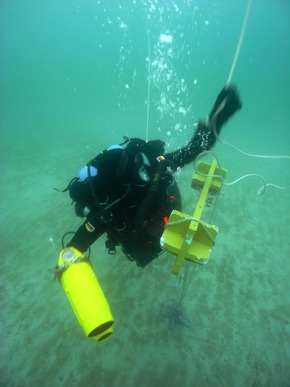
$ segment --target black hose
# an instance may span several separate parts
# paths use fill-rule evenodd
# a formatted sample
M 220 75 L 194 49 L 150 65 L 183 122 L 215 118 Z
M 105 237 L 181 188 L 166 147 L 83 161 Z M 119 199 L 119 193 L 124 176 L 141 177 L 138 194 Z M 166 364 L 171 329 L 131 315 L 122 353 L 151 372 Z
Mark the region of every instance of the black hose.
M 63 250 L 65 248 L 64 241 L 64 240 L 66 236 L 71 234 L 75 235 L 77 233 L 73 231 L 69 231 L 71 232 L 66 232 L 62 237 L 61 243 L 62 245 Z M 80 235 L 86 243 L 88 247 L 88 254 L 87 258 L 89 259 L 90 258 L 91 250 L 90 246 L 86 240 L 82 235 Z

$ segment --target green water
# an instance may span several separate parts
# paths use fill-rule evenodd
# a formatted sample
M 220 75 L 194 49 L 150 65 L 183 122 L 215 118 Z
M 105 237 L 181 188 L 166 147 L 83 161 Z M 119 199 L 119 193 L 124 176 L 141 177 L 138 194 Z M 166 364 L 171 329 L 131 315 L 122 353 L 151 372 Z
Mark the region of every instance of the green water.
M 172 333 L 158 315 L 160 304 L 174 295 L 180 284 L 170 272 L 174 259 L 168 255 L 143 271 L 138 270 L 119 253 L 114 257 L 108 257 L 102 239 L 93 246 L 94 266 L 115 317 L 115 332 L 108 342 L 101 345 L 87 341 L 76 321 L 60 286 L 52 281 L 51 270 L 58 260 L 48 240 L 52 235 L 59 250 L 62 234 L 79 226 L 68 197 L 54 192 L 51 187 L 63 188 L 87 161 L 108 146 L 122 142 L 123 136 L 165 140 L 169 151 L 181 146 L 192 136 L 195 122 L 207 116 L 218 93 L 227 81 L 238 41 L 247 5 L 246 1 L 212 0 L 81 0 L 1 0 L 0 5 L 0 94 L 1 247 L 3 254 L 1 262 L 1 358 L 0 385 L 7 386 L 178 386 L 289 386 L 290 375 L 289 286 L 290 266 L 289 227 L 290 191 L 269 187 L 265 195 L 259 197 L 255 194 L 262 182 L 252 177 L 226 189 L 215 211 L 214 221 L 220 228 L 219 239 L 213 251 L 214 259 L 205 267 L 196 267 L 185 305 L 193 326 Z M 247 27 L 233 77 L 243 99 L 243 108 L 227 125 L 220 136 L 248 153 L 268 155 L 290 155 L 290 22 L 290 0 L 253 0 Z M 215 152 L 231 181 L 247 173 L 261 174 L 266 181 L 283 187 L 290 186 L 289 159 L 262 159 L 246 157 L 219 143 Z M 192 212 L 196 198 L 189 187 L 193 169 L 189 165 L 179 177 L 185 211 Z

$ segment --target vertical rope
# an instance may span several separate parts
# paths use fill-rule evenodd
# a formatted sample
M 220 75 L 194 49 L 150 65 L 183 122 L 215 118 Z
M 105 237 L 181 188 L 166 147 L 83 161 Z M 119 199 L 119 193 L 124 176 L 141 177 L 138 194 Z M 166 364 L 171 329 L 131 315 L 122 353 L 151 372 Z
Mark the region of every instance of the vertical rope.
M 147 33 L 148 53 L 148 73 L 147 92 L 147 108 L 146 125 L 145 138 L 146 142 L 148 141 L 149 137 L 149 129 L 150 109 L 150 101 L 151 81 L 151 56 L 150 37 L 150 33 L 148 25 L 148 20 L 147 22 Z
M 228 79 L 226 84 L 229 84 L 231 81 L 236 65 L 239 55 L 241 47 L 244 37 L 247 24 L 250 11 L 251 4 L 252 0 L 248 0 L 247 8 L 246 11 L 242 27 L 238 43 L 235 54 L 234 58 L 230 71 Z
M 178 305 L 181 306 L 184 299 L 187 293 L 189 286 L 190 285 L 194 270 L 194 264 L 190 263 L 187 259 L 184 264 L 184 275 L 182 279 L 182 284 L 180 296 L 178 300 Z

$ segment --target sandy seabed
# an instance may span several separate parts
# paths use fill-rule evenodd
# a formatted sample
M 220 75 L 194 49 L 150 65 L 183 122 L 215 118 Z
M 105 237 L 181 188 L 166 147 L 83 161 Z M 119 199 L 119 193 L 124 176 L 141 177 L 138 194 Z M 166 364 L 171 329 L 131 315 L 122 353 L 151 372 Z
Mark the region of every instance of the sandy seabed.
M 280 191 L 268 188 L 268 193 L 258 198 L 249 181 L 225 189 L 216 207 L 213 221 L 220 229 L 209 263 L 203 266 L 192 264 L 192 277 L 183 302 L 183 310 L 191 324 L 172 325 L 162 313 L 162 306 L 181 294 L 183 271 L 178 278 L 170 273 L 175 258 L 167 252 L 143 270 L 128 261 L 119 250 L 115 256 L 108 256 L 103 238 L 92 247 L 92 259 L 95 272 L 109 303 L 115 319 L 113 335 L 102 344 L 86 338 L 74 315 L 63 290 L 50 271 L 56 266 L 57 256 L 49 242 L 50 237 L 54 238 L 57 250 L 61 249 L 59 240 L 65 231 L 75 230 L 80 223 L 69 204 L 69 198 L 52 190 L 53 186 L 66 183 L 73 170 L 61 170 L 61 160 L 57 161 L 53 153 L 42 153 L 42 162 L 35 163 L 40 148 L 25 155 L 23 162 L 16 165 L 10 152 L 6 159 L 7 163 L 3 171 L 7 184 L 0 188 L 6 200 L 1 202 L 1 212 L 5 221 L 1 223 L 1 247 L 3 254 L 1 264 L 1 386 L 100 386 L 104 387 L 135 386 L 165 387 L 186 386 L 290 386 L 290 335 L 289 280 L 290 274 L 289 255 L 289 191 Z M 197 197 L 190 187 L 191 167 L 186 168 L 180 180 L 180 186 L 183 193 L 185 211 L 193 210 Z M 62 150 L 64 159 L 68 160 L 69 150 Z

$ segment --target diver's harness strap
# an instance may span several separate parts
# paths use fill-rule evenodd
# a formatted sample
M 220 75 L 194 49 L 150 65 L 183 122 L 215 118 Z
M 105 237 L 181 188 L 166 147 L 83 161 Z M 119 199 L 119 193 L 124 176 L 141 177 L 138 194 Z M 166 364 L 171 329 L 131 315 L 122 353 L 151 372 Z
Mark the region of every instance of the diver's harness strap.
M 91 267 L 92 265 L 92 264 L 89 258 L 85 257 L 77 257 L 75 258 L 65 262 L 61 265 L 60 266 L 56 266 L 55 273 L 55 279 L 56 277 L 59 281 L 60 283 L 61 277 L 64 272 L 71 264 L 87 262 Z
M 79 178 L 77 177 L 75 177 L 71 179 L 68 185 L 65 189 L 61 190 L 54 187 L 52 188 L 55 190 L 62 193 L 67 192 L 70 188 L 73 183 L 79 180 Z

